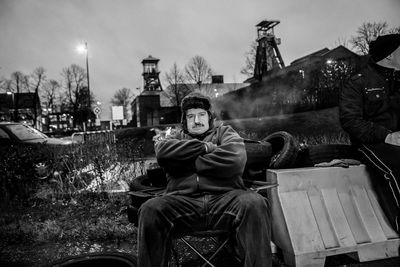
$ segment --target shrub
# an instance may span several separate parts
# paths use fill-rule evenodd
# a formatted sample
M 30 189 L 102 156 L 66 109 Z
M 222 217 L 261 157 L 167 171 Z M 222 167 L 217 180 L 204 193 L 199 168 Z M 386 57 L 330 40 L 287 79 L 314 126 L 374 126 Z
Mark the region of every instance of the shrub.
M 118 184 L 127 179 L 126 173 L 133 175 L 139 171 L 135 169 L 144 167 L 136 162 L 139 158 L 143 158 L 143 146 L 136 140 L 126 140 L 122 143 L 112 144 L 107 144 L 92 142 L 88 142 L 70 147 L 60 147 L 56 149 L 50 149 L 44 146 L 40 146 L 35 148 L 29 147 L 20 147 L 12 146 L 0 153 L 0 200 L 3 205 L 14 199 L 25 201 L 34 198 L 55 200 L 60 199 L 72 199 L 79 193 L 85 190 L 93 180 L 96 180 L 95 190 L 100 191 L 105 191 L 111 183 Z M 110 176 L 112 176 L 112 181 L 109 180 Z
M 19 198 L 24 199 L 37 189 L 37 184 L 34 178 L 35 174 L 35 168 L 36 164 L 39 164 L 37 156 L 35 152 L 38 151 L 30 147 L 25 147 L 11 146 L 5 148 L 0 154 L 0 177 L 1 181 L 0 194 L 0 198 L 2 201 L 14 198 Z

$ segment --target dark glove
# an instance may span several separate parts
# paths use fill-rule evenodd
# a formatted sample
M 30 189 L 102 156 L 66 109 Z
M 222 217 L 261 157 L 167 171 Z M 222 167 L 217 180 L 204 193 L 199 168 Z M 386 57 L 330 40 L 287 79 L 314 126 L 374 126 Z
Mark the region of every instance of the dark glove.
M 325 162 L 319 163 L 314 165 L 314 167 L 342 167 L 347 168 L 351 165 L 360 165 L 361 163 L 360 161 L 353 159 L 334 159 L 329 162 Z

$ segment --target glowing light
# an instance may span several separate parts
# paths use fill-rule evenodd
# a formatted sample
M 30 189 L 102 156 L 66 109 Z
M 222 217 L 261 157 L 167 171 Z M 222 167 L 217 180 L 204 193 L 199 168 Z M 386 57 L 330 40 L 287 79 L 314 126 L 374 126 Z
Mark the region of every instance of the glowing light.
M 81 44 L 76 47 L 76 51 L 80 54 L 85 54 L 87 52 L 87 48 L 86 48 L 85 44 Z

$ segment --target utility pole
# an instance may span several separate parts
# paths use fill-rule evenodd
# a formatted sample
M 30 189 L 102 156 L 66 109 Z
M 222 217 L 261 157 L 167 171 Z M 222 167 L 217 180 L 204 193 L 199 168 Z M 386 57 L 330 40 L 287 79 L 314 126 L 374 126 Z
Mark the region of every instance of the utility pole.
M 90 86 L 89 73 L 89 69 L 88 52 L 88 47 L 87 42 L 85 42 L 86 56 L 86 62 L 87 78 L 87 85 L 88 89 L 89 105 L 89 110 L 91 106 L 90 99 Z

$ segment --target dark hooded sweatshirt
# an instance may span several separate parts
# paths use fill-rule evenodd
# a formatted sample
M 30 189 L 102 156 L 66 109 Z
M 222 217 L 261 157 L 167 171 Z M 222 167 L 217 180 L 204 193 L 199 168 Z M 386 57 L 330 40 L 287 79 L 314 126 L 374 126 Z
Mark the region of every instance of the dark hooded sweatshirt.
M 210 193 L 220 193 L 236 189 L 246 189 L 241 178 L 246 162 L 246 153 L 243 139 L 229 126 L 221 125 L 214 126 L 203 135 L 197 138 L 189 135 L 181 131 L 173 137 L 157 142 L 155 146 L 155 150 L 158 163 L 166 172 L 168 182 L 166 191 L 168 193 L 189 195 L 189 194 L 209 192 Z M 218 146 L 212 153 L 206 153 L 206 142 L 211 142 Z

